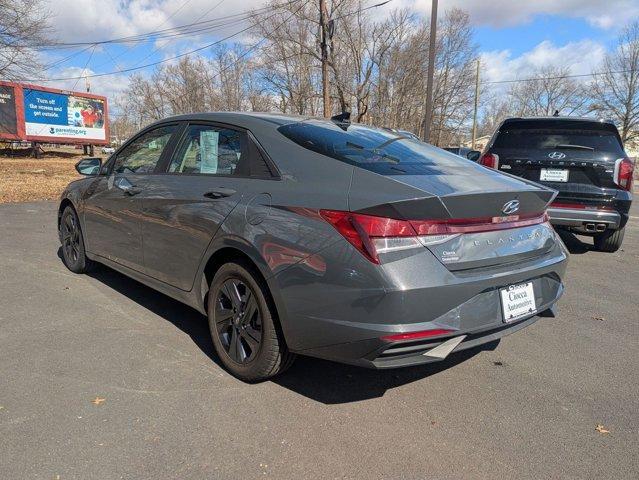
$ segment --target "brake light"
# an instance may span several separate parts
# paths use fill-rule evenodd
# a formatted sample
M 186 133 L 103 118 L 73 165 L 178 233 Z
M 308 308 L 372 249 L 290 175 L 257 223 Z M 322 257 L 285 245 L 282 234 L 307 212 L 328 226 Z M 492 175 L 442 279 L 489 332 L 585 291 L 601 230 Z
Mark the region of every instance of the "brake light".
M 320 215 L 335 228 L 350 243 L 370 260 L 375 263 L 379 263 L 378 254 L 392 251 L 418 247 L 421 245 L 412 226 L 406 221 L 341 211 L 325 210 L 320 210 Z
M 499 165 L 499 159 L 498 155 L 491 153 L 486 153 L 480 157 L 479 162 L 480 164 L 489 168 L 498 169 Z
M 633 175 L 634 169 L 634 165 L 633 161 L 628 158 L 622 158 L 624 159 L 619 159 L 615 162 L 614 179 L 615 183 L 625 190 L 630 191 L 632 190 Z
M 475 233 L 516 228 L 544 223 L 548 221 L 548 216 L 545 212 L 531 215 L 516 215 L 496 217 L 482 217 L 462 219 L 418 220 L 403 220 L 332 210 L 320 210 L 320 216 L 329 223 L 350 243 L 368 259 L 373 262 L 379 264 L 379 254 L 439 244 L 459 235 L 467 233 Z
M 550 204 L 550 208 L 566 209 L 594 210 L 614 210 L 613 206 L 603 205 L 590 205 L 575 203 L 558 202 L 554 202 Z
M 382 340 L 390 341 L 413 340 L 430 337 L 442 335 L 454 332 L 454 330 L 446 329 L 433 329 L 429 330 L 397 334 L 395 334 L 381 337 Z

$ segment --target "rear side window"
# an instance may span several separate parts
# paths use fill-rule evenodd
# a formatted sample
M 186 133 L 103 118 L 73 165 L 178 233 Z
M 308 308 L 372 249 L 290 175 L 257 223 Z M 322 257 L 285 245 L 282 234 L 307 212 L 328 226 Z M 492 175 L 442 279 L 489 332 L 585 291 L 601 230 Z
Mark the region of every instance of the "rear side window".
M 554 150 L 565 148 L 586 147 L 595 151 L 611 153 L 622 156 L 624 155 L 623 148 L 615 131 L 593 124 L 576 122 L 564 125 L 558 122 L 557 126 L 547 125 L 536 125 L 531 121 L 529 126 L 521 122 L 512 124 L 505 124 L 498 134 L 492 147 L 498 149 Z
M 468 161 L 427 144 L 390 131 L 357 124 L 353 124 L 343 128 L 329 121 L 307 120 L 279 127 L 278 131 L 288 139 L 309 150 L 352 165 L 384 175 L 421 175 L 446 173 L 450 170 L 467 168 Z
M 169 168 L 169 173 L 176 173 L 222 175 L 234 175 L 242 173 L 239 167 L 241 163 L 247 156 L 244 133 L 236 130 L 206 125 L 189 125 L 184 138 L 174 155 Z

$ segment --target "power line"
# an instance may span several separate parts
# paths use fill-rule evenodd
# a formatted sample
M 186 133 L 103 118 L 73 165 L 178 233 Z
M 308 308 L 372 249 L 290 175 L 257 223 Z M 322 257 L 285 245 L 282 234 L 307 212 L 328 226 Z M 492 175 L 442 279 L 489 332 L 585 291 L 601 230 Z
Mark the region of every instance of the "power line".
M 266 37 L 257 42 L 239 55 L 235 61 L 228 65 L 222 68 L 208 79 L 207 82 L 219 77 L 221 74 L 237 65 L 243 58 L 256 49 L 268 39 Z M 356 10 L 342 15 L 338 18 L 343 18 L 354 15 L 366 10 L 384 5 L 393 0 L 387 0 L 387 1 Z M 273 33 L 283 26 L 305 6 L 309 3 L 310 0 L 306 0 L 298 9 L 293 12 L 281 23 L 273 29 L 271 33 Z M 127 115 L 122 113 L 118 114 L 112 114 L 113 116 L 120 117 L 124 117 Z M 201 85 L 196 85 L 191 88 L 199 87 Z M 291 56 L 297 56 L 296 54 Z M 271 16 L 267 18 L 273 17 Z
M 182 3 L 183 4 L 164 20 L 161 24 L 157 26 L 156 30 L 163 26 L 180 11 L 187 5 L 192 1 L 188 0 L 186 2 Z M 108 51 L 106 48 L 106 44 L 104 44 L 104 50 L 107 54 L 116 69 L 121 70 L 117 64 L 114 58 Z M 137 45 L 133 45 L 126 49 L 121 53 L 116 56 L 119 57 L 132 50 L 137 47 Z M 103 63 L 96 67 L 96 69 L 102 68 L 107 63 Z
M 291 0 L 279 4 L 266 6 L 250 11 L 245 11 L 240 13 L 218 17 L 210 20 L 203 20 L 165 29 L 158 29 L 140 34 L 92 42 L 57 42 L 39 45 L 35 45 L 34 48 L 51 48 L 58 49 L 107 44 L 120 43 L 126 43 L 147 41 L 154 37 L 156 39 L 177 36 L 183 36 L 201 32 L 209 29 L 226 27 L 240 23 L 250 18 L 256 14 L 288 6 L 302 0 Z M 173 15 L 182 8 L 181 6 Z
M 154 66 L 175 60 L 209 48 L 215 45 L 222 43 L 247 31 L 253 28 L 253 24 L 246 27 L 219 40 L 210 43 L 198 48 L 165 59 L 139 66 L 122 69 L 115 71 L 99 73 L 88 75 L 42 79 L 23 80 L 26 82 L 50 82 L 59 81 L 78 80 L 84 78 L 91 78 L 107 76 L 118 74 L 126 73 Z M 388 0 L 384 2 L 341 15 L 340 18 L 358 14 L 362 11 L 381 6 L 388 3 L 393 0 Z M 267 39 L 264 38 L 251 47 L 238 58 L 243 58 L 249 53 L 260 46 Z M 276 11 L 262 21 L 265 21 L 277 15 Z M 309 0 L 306 0 L 302 6 L 294 12 L 295 14 L 301 10 L 301 8 L 307 4 Z M 302 0 L 293 0 L 283 5 L 288 5 Z
M 82 71 L 83 74 L 86 70 L 94 54 L 97 47 L 95 44 L 84 67 Z M 80 76 L 75 82 L 71 90 L 74 91 L 76 88 L 79 81 L 83 76 Z M 84 78 L 88 78 L 85 75 Z
M 161 48 L 165 47 L 170 43 L 176 40 L 174 38 L 173 40 L 169 40 L 166 44 L 161 47 L 159 46 L 155 48 L 147 55 L 141 59 L 139 60 L 133 65 L 134 67 L 138 65 L 149 58 Z M 201 18 L 205 18 L 210 12 L 220 6 L 226 0 L 221 0 L 204 13 L 201 17 Z
M 543 80 L 553 80 L 573 78 L 578 78 L 614 74 L 629 73 L 633 70 L 620 70 L 618 71 L 596 72 L 585 74 L 563 75 L 559 76 L 543 77 L 537 77 L 521 79 L 515 79 L 492 81 L 486 81 L 480 83 L 482 84 L 496 84 L 515 83 L 536 81 Z
M 90 78 L 106 76 L 134 71 L 161 64 L 180 58 L 184 57 L 209 48 L 241 34 L 252 28 L 251 25 L 240 30 L 221 39 L 203 46 L 175 56 L 158 61 L 135 67 L 120 70 L 116 72 L 110 72 L 98 73 L 90 75 L 77 77 L 69 77 L 44 79 L 26 80 L 26 82 L 46 82 L 61 81 L 74 80 L 82 78 Z M 272 18 L 275 14 L 274 14 L 266 18 Z
M 139 66 L 129 67 L 131 68 L 121 69 L 115 64 L 114 65 L 118 71 L 114 71 L 94 74 L 77 77 L 65 77 L 57 78 L 24 80 L 27 82 L 50 82 L 57 81 L 78 80 L 82 78 L 92 78 L 124 73 L 146 68 L 171 61 L 176 59 L 181 58 L 206 49 L 230 39 L 247 31 L 254 26 L 250 25 L 241 30 L 216 41 L 203 46 L 175 56 L 158 61 Z M 268 9 L 278 9 L 298 2 L 302 0 L 291 0 L 291 1 L 270 7 Z M 255 15 L 255 11 L 267 10 L 267 8 L 263 8 L 247 13 L 246 17 L 243 21 Z M 87 49 L 92 46 L 105 45 L 109 42 L 97 42 L 90 45 Z M 266 19 L 272 18 L 277 13 L 274 13 Z M 116 60 L 111 56 L 112 61 Z M 203 22 L 194 22 L 197 23 L 205 23 Z M 120 56 L 119 54 L 116 58 Z

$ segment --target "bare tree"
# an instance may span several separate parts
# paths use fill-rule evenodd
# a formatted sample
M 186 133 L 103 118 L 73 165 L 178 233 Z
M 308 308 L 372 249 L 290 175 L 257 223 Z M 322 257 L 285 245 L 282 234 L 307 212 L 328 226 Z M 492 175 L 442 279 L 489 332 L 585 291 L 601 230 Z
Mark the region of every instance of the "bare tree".
M 556 111 L 563 115 L 572 115 L 583 111 L 588 98 L 582 84 L 571 78 L 565 78 L 570 74 L 570 70 L 565 67 L 560 68 L 551 66 L 544 66 L 533 72 L 530 80 L 517 83 L 511 88 L 509 94 L 514 104 L 514 111 L 519 116 L 550 116 Z
M 12 80 L 19 80 L 40 75 L 42 71 L 42 66 L 34 49 L 48 42 L 49 27 L 47 21 L 48 13 L 42 4 L 42 0 L 0 0 L 0 78 Z
M 468 14 L 458 9 L 453 9 L 446 12 L 438 31 L 435 87 L 433 97 L 433 124 L 431 128 L 431 137 L 436 145 L 458 145 L 470 128 L 466 124 L 471 117 L 475 83 L 475 71 L 473 67 L 477 58 L 477 47 L 473 41 L 473 32 Z
M 320 108 L 320 94 L 319 55 L 317 51 L 317 31 L 319 14 L 316 6 L 306 2 L 301 8 L 298 4 L 291 4 L 281 8 L 275 13 L 270 12 L 254 16 L 254 26 L 258 35 L 264 40 L 256 62 L 259 67 L 259 76 L 265 87 L 276 100 L 279 111 L 304 115 L 316 115 Z
M 593 110 L 613 119 L 617 122 L 620 128 L 620 133 L 624 142 L 639 139 L 639 22 L 634 22 L 625 29 L 619 39 L 617 48 L 608 54 L 599 68 L 605 74 L 593 76 L 592 91 L 595 102 Z
M 492 135 L 503 120 L 514 115 L 512 111 L 512 103 L 506 98 L 499 94 L 485 92 L 483 97 L 487 97 L 482 103 L 482 109 L 479 121 L 478 122 L 478 136 Z

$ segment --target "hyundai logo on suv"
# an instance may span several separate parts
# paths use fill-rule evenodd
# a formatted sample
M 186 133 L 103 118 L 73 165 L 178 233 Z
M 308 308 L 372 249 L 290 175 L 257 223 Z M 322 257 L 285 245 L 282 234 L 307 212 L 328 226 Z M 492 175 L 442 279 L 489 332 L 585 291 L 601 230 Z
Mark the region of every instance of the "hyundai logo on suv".
M 511 200 L 503 205 L 502 210 L 503 213 L 507 215 L 513 214 L 519 210 L 520 202 L 517 200 Z
M 566 157 L 566 156 L 564 153 L 560 152 L 552 152 L 548 154 L 548 157 L 555 160 L 560 160 Z

